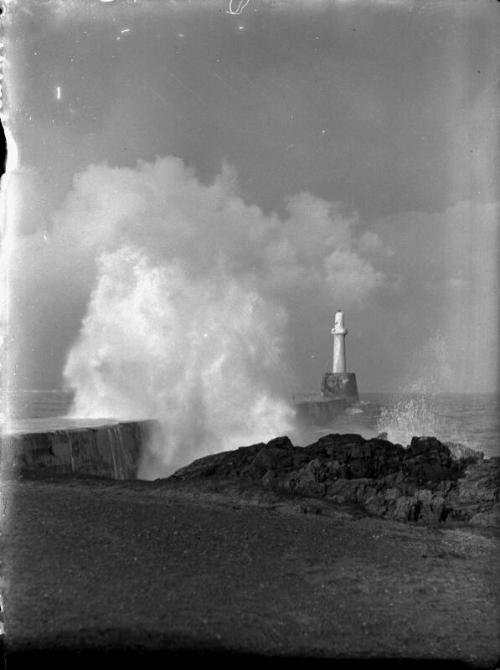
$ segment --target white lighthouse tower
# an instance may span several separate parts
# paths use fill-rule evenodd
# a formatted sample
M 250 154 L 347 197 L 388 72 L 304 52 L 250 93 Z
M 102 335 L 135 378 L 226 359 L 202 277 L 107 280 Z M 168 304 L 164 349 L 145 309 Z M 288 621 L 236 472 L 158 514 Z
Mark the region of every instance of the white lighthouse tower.
M 344 314 L 340 308 L 335 315 L 334 326 L 331 330 L 331 334 L 333 335 L 333 360 L 332 373 L 344 373 L 347 371 L 346 364 L 345 337 L 348 332 L 344 325 Z

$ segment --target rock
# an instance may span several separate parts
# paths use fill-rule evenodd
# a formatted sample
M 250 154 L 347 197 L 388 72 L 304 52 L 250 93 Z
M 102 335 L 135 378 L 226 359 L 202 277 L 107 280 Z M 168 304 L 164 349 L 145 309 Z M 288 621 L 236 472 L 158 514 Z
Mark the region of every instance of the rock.
M 415 494 L 415 498 L 419 501 L 424 504 L 428 504 L 430 505 L 432 498 L 432 492 L 428 489 L 418 489 Z
M 500 459 L 485 460 L 483 455 L 460 445 L 460 449 L 442 443 L 434 437 L 413 437 L 409 448 L 389 442 L 382 436 L 368 440 L 357 434 L 330 434 L 305 447 L 294 446 L 288 437 L 279 437 L 269 442 L 206 457 L 195 462 L 173 475 L 173 478 L 200 477 L 238 477 L 310 498 L 325 498 L 332 502 L 354 504 L 364 508 L 367 513 L 385 518 L 422 523 L 441 523 L 448 520 L 472 522 L 476 525 L 491 525 L 497 523 L 500 485 Z
M 433 517 L 439 522 L 445 521 L 448 514 L 448 511 L 445 504 L 445 500 L 443 496 L 437 495 L 433 495 L 432 499 L 430 504 Z
M 400 471 L 386 475 L 382 479 L 384 485 L 388 487 L 400 485 L 404 480 L 404 476 L 401 470 Z
M 257 473 L 264 473 L 276 466 L 278 457 L 266 446 L 259 450 L 249 467 L 250 468 Z
M 299 470 L 295 472 L 293 476 L 290 480 L 289 489 L 307 496 L 324 496 L 326 492 L 326 486 L 323 482 L 324 477 L 321 473 L 321 463 L 317 460 L 312 460 Z
M 326 466 L 328 471 L 328 475 L 329 479 L 335 479 L 342 476 L 343 468 L 341 464 L 337 459 L 332 461 L 327 461 Z
M 402 496 L 396 500 L 394 508 L 391 511 L 390 518 L 402 521 L 415 520 L 418 516 L 416 511 L 417 505 L 415 498 L 407 496 Z
M 457 480 L 456 485 L 450 490 L 445 502 L 450 509 L 451 518 L 463 521 L 467 521 L 480 514 L 489 513 L 494 509 L 500 498 L 500 459 L 494 458 L 469 465 L 466 470 L 463 477 Z
M 266 472 L 266 474 L 262 477 L 261 481 L 263 485 L 267 487 L 271 485 L 274 481 L 276 477 L 276 474 L 274 470 L 270 470 Z
M 293 456 L 293 466 L 296 467 L 300 467 L 309 460 L 307 454 L 303 453 L 299 454 L 295 453 Z
M 281 449 L 293 449 L 293 445 L 291 441 L 288 436 L 281 436 L 271 440 L 267 443 L 267 447 L 270 449 L 276 448 Z
M 339 478 L 334 482 L 326 485 L 326 496 L 330 499 L 345 502 L 355 503 L 359 501 L 360 480 Z
M 384 496 L 385 500 L 397 500 L 401 495 L 401 491 L 397 487 L 393 487 L 385 490 Z
M 388 506 L 387 502 L 382 493 L 377 493 L 372 490 L 370 496 L 366 500 L 364 506 L 367 512 L 375 516 L 383 516 L 387 513 Z
M 490 527 L 488 526 L 497 527 L 500 525 L 500 503 L 495 503 L 492 508 L 487 511 L 477 513 L 472 516 L 469 521 L 471 525 L 475 526 L 484 527 Z
M 446 496 L 454 486 L 454 483 L 448 480 L 446 480 L 438 483 L 435 489 L 436 492 L 440 492 L 443 496 Z

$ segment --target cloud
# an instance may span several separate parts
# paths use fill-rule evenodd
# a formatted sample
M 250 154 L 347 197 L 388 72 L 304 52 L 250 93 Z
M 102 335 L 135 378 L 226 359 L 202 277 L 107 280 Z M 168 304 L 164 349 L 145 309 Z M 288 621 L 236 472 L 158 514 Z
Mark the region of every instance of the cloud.
M 342 215 L 339 206 L 305 193 L 294 195 L 287 202 L 288 215 L 281 219 L 276 214 L 266 215 L 257 207 L 247 203 L 239 196 L 236 176 L 232 168 L 225 166 L 219 176 L 210 184 L 203 184 L 179 158 L 167 157 L 151 163 L 139 162 L 137 168 L 112 168 L 105 165 L 93 165 L 75 177 L 72 191 L 49 225 L 21 240 L 21 256 L 24 249 L 38 267 L 45 267 L 49 276 L 70 267 L 92 281 L 95 271 L 95 257 L 104 251 L 111 251 L 125 244 L 144 249 L 155 264 L 177 260 L 193 275 L 208 276 L 221 269 L 270 298 L 281 300 L 283 291 L 315 288 L 345 294 L 339 296 L 347 305 L 362 302 L 371 290 L 383 282 L 383 277 L 362 254 L 366 244 L 359 246 L 358 220 Z
M 426 340 L 440 333 L 446 344 L 447 371 L 435 389 L 458 392 L 494 391 L 498 386 L 499 273 L 498 268 L 500 213 L 497 203 L 484 203 L 467 200 L 458 202 L 441 212 L 405 212 L 372 223 L 371 230 L 384 240 L 389 238 L 395 254 L 382 265 L 390 282 L 393 274 L 399 278 L 397 295 L 394 296 L 391 325 L 397 330 L 399 320 L 407 332 L 405 337 L 407 349 L 414 340 L 413 350 L 417 348 L 414 330 L 416 323 L 423 340 L 417 347 L 423 347 Z M 414 377 L 418 371 L 413 367 L 403 372 L 400 378 Z M 395 340 L 394 351 L 400 345 Z M 400 331 L 397 340 L 404 335 Z

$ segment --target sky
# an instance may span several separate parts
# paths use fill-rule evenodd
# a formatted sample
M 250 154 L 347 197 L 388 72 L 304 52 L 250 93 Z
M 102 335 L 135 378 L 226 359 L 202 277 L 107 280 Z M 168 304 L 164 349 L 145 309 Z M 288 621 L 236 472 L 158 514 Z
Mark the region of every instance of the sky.
M 287 422 L 287 399 L 295 392 L 319 390 L 323 373 L 331 369 L 333 315 L 340 307 L 346 312 L 348 369 L 356 373 L 360 392 L 414 390 L 491 393 L 498 382 L 498 60 L 499 14 L 496 2 L 454 1 L 420 2 L 333 0 L 164 1 L 151 0 L 11 1 L 7 3 L 4 33 L 7 60 L 4 123 L 16 142 L 17 164 L 9 176 L 7 263 L 9 268 L 8 341 L 10 382 L 18 388 L 76 388 L 81 413 L 160 413 L 167 406 L 181 418 L 183 405 L 202 407 L 208 416 L 219 406 L 237 422 L 250 404 L 255 424 Z M 214 418 L 213 436 L 222 430 Z

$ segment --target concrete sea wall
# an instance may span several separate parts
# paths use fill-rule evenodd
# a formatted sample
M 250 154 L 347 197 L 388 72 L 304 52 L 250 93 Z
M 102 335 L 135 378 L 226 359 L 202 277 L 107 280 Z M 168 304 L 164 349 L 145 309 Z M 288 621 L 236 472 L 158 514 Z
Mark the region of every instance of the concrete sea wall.
M 57 426 L 52 429 L 37 430 L 36 424 L 23 431 L 22 425 L 12 432 L 3 435 L 1 443 L 2 447 L 1 454 L 2 468 L 13 472 L 41 471 L 57 473 L 74 473 L 98 476 L 119 480 L 136 479 L 142 456 L 148 444 L 160 431 L 160 425 L 151 419 L 142 421 L 106 422 L 96 425 L 79 425 L 63 427 Z
M 325 397 L 317 394 L 307 397 L 294 396 L 294 402 L 296 413 L 296 418 L 299 423 L 321 425 L 327 425 L 348 408 L 351 403 L 345 398 L 339 398 Z

